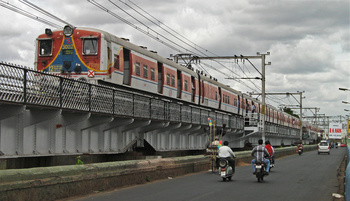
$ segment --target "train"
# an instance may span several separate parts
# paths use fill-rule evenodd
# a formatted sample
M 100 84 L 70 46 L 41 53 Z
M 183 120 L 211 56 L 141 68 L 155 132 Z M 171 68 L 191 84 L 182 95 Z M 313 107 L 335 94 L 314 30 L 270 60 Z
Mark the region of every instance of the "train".
M 45 29 L 45 33 L 38 36 L 36 40 L 35 62 L 34 65 L 36 70 L 52 74 L 69 77 L 73 79 L 96 84 L 103 84 L 111 86 L 118 86 L 132 90 L 136 90 L 150 94 L 169 98 L 185 103 L 213 109 L 226 112 L 235 115 L 240 115 L 246 120 L 245 127 L 258 127 L 261 115 L 263 110 L 261 101 L 221 83 L 216 79 L 190 67 L 186 67 L 179 64 L 170 59 L 160 56 L 157 52 L 149 50 L 145 47 L 136 45 L 132 43 L 127 39 L 118 37 L 105 31 L 93 28 L 77 27 L 67 25 L 61 30 L 57 30 Z M 298 136 L 301 128 L 301 122 L 298 118 L 282 111 L 270 105 L 266 105 L 266 122 L 267 130 L 278 129 L 279 134 Z M 309 129 L 317 133 L 317 128 L 311 128 L 312 124 Z

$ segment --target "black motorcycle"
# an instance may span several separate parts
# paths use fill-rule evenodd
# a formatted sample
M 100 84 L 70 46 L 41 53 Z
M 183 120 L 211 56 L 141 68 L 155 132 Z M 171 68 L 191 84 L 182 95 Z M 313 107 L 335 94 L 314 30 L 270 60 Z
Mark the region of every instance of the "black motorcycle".
M 265 163 L 258 161 L 254 163 L 255 167 L 255 174 L 258 181 L 258 182 L 263 181 L 265 174 L 266 176 L 265 169 Z

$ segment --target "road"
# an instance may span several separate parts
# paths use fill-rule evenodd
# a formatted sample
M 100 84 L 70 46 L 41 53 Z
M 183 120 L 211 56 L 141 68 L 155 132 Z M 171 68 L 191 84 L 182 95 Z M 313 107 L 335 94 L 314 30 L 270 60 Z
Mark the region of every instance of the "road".
M 79 201 L 87 201 L 91 200 L 98 201 L 116 200 L 121 201 L 154 201 L 158 200 L 165 201 L 198 201 L 209 200 L 218 201 L 233 200 L 248 201 L 257 200 L 280 201 L 308 201 L 312 200 L 323 201 L 332 201 L 332 193 L 337 193 L 338 189 L 337 170 L 341 163 L 346 153 L 346 148 L 332 149 L 330 155 L 324 154 L 318 155 L 316 150 L 303 153 L 301 156 L 297 155 L 293 155 L 282 158 L 276 160 L 276 166 L 272 170 L 269 176 L 265 177 L 263 182 L 259 183 L 252 173 L 251 165 L 236 167 L 236 172 L 231 181 L 227 181 L 223 182 L 219 175 L 208 172 L 193 174 L 171 179 L 153 182 L 144 185 L 140 185 L 121 189 L 111 192 L 103 193 L 99 193 L 82 198 L 69 199 Z

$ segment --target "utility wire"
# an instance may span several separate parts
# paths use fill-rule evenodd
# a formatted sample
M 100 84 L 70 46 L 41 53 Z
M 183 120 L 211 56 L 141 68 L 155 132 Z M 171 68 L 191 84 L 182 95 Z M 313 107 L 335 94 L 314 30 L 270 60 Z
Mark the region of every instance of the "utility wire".
M 216 56 L 219 56 L 214 53 L 194 43 L 176 31 L 159 20 L 153 16 L 143 9 L 136 5 L 136 4 L 129 0 L 129 2 L 142 11 L 155 20 L 157 21 L 155 22 L 141 13 L 125 2 L 121 1 L 123 0 L 118 0 L 127 6 L 131 9 L 138 13 L 138 14 L 142 16 L 157 26 L 185 44 L 189 46 L 203 54 L 206 55 L 206 54 L 194 47 L 192 46 L 194 45 L 198 47 L 206 52 L 208 52 Z M 185 39 L 184 40 L 183 40 L 171 33 L 159 25 L 164 25 L 166 28 L 170 30 L 174 33 L 178 35 L 182 38 Z M 108 0 L 110 1 L 112 0 Z M 188 42 L 186 42 L 187 40 Z M 156 23 L 157 22 L 159 23 Z M 190 43 L 192 44 L 189 44 Z
M 125 19 L 116 14 L 103 6 L 100 4 L 99 4 L 93 0 L 87 0 L 87 1 L 104 11 L 116 18 L 120 20 L 130 26 L 150 37 L 155 40 L 178 52 L 182 52 L 181 51 L 170 44 L 165 42 L 161 40 L 157 37 L 149 33 L 149 32 L 142 29 Z
M 196 54 L 195 53 L 183 47 L 176 43 L 159 33 L 142 22 L 127 12 L 119 6 L 116 4 L 110 1 L 112 4 L 121 10 L 135 20 L 146 27 L 148 29 L 152 31 L 162 37 L 166 40 L 185 50 L 194 54 Z M 92 3 L 92 1 L 94 5 L 99 5 L 99 9 L 100 8 L 111 14 L 112 12 L 113 14 L 113 16 L 118 16 L 118 19 L 123 19 L 123 21 L 128 21 L 123 18 L 122 18 L 111 11 L 104 7 L 100 4 L 96 3 L 94 0 L 87 0 Z M 130 22 L 128 24 L 134 27 L 138 27 Z M 152 35 L 145 31 L 140 31 L 147 34 L 151 36 Z M 137 30 L 141 30 L 143 29 L 138 28 Z M 159 39 L 157 36 L 157 40 L 159 41 Z M 180 52 L 179 49 L 178 51 Z
M 27 0 L 18 0 L 22 3 L 43 14 L 51 18 L 61 22 L 65 24 L 67 24 L 74 27 L 73 25 L 61 19 L 47 11 L 46 11 L 43 9 L 30 2 Z
M 27 17 L 33 19 L 37 21 L 53 27 L 57 28 L 61 28 L 63 27 L 55 23 L 44 19 L 37 16 L 22 9 L 8 3 L 2 0 L 0 0 L 0 6 L 4 7 L 15 12 Z
M 110 0 L 108 1 L 121 10 L 135 20 L 141 24 L 155 33 L 156 33 L 169 41 L 182 48 L 196 55 L 197 54 L 181 46 L 174 42 L 157 32 L 153 29 L 148 26 L 132 15 L 123 9 L 115 3 Z M 166 32 L 182 42 L 187 45 L 193 48 L 203 54 L 206 54 L 201 51 L 200 51 L 195 47 L 194 47 L 168 31 L 161 27 L 162 30 L 166 31 Z M 122 2 L 124 4 L 136 12 L 143 17 L 147 19 L 147 20 L 160 27 L 160 25 L 159 25 L 152 20 L 141 13 L 137 11 L 126 3 Z M 138 6 L 132 2 L 130 1 L 132 4 L 141 10 L 146 13 L 154 19 L 159 22 L 161 22 L 159 20 L 155 18 Z M 218 61 L 216 60 L 211 60 L 216 62 L 218 62 L 217 63 L 231 72 L 237 75 L 237 74 L 227 67 Z M 212 66 L 209 67 L 213 69 L 219 71 L 218 69 Z M 97 3 L 92 0 L 87 0 L 92 3 L 92 2 L 97 4 Z M 241 70 L 244 74 L 244 71 L 241 67 Z M 107 9 L 103 9 L 104 11 L 109 10 Z M 104 7 L 100 5 L 99 8 Z M 251 81 L 249 82 L 252 82 L 254 86 L 255 84 Z M 243 82 L 240 81 L 241 85 Z M 210 75 L 208 71 L 207 71 L 209 75 Z M 227 76 L 226 74 L 223 75 Z M 122 18 L 124 19 L 123 21 L 126 19 Z

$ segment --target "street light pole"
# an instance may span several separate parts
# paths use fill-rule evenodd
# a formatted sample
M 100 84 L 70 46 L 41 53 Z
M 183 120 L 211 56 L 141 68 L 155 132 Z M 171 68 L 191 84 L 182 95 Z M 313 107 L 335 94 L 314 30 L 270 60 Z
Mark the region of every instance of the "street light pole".
M 302 92 L 300 92 L 300 140 L 302 143 Z

